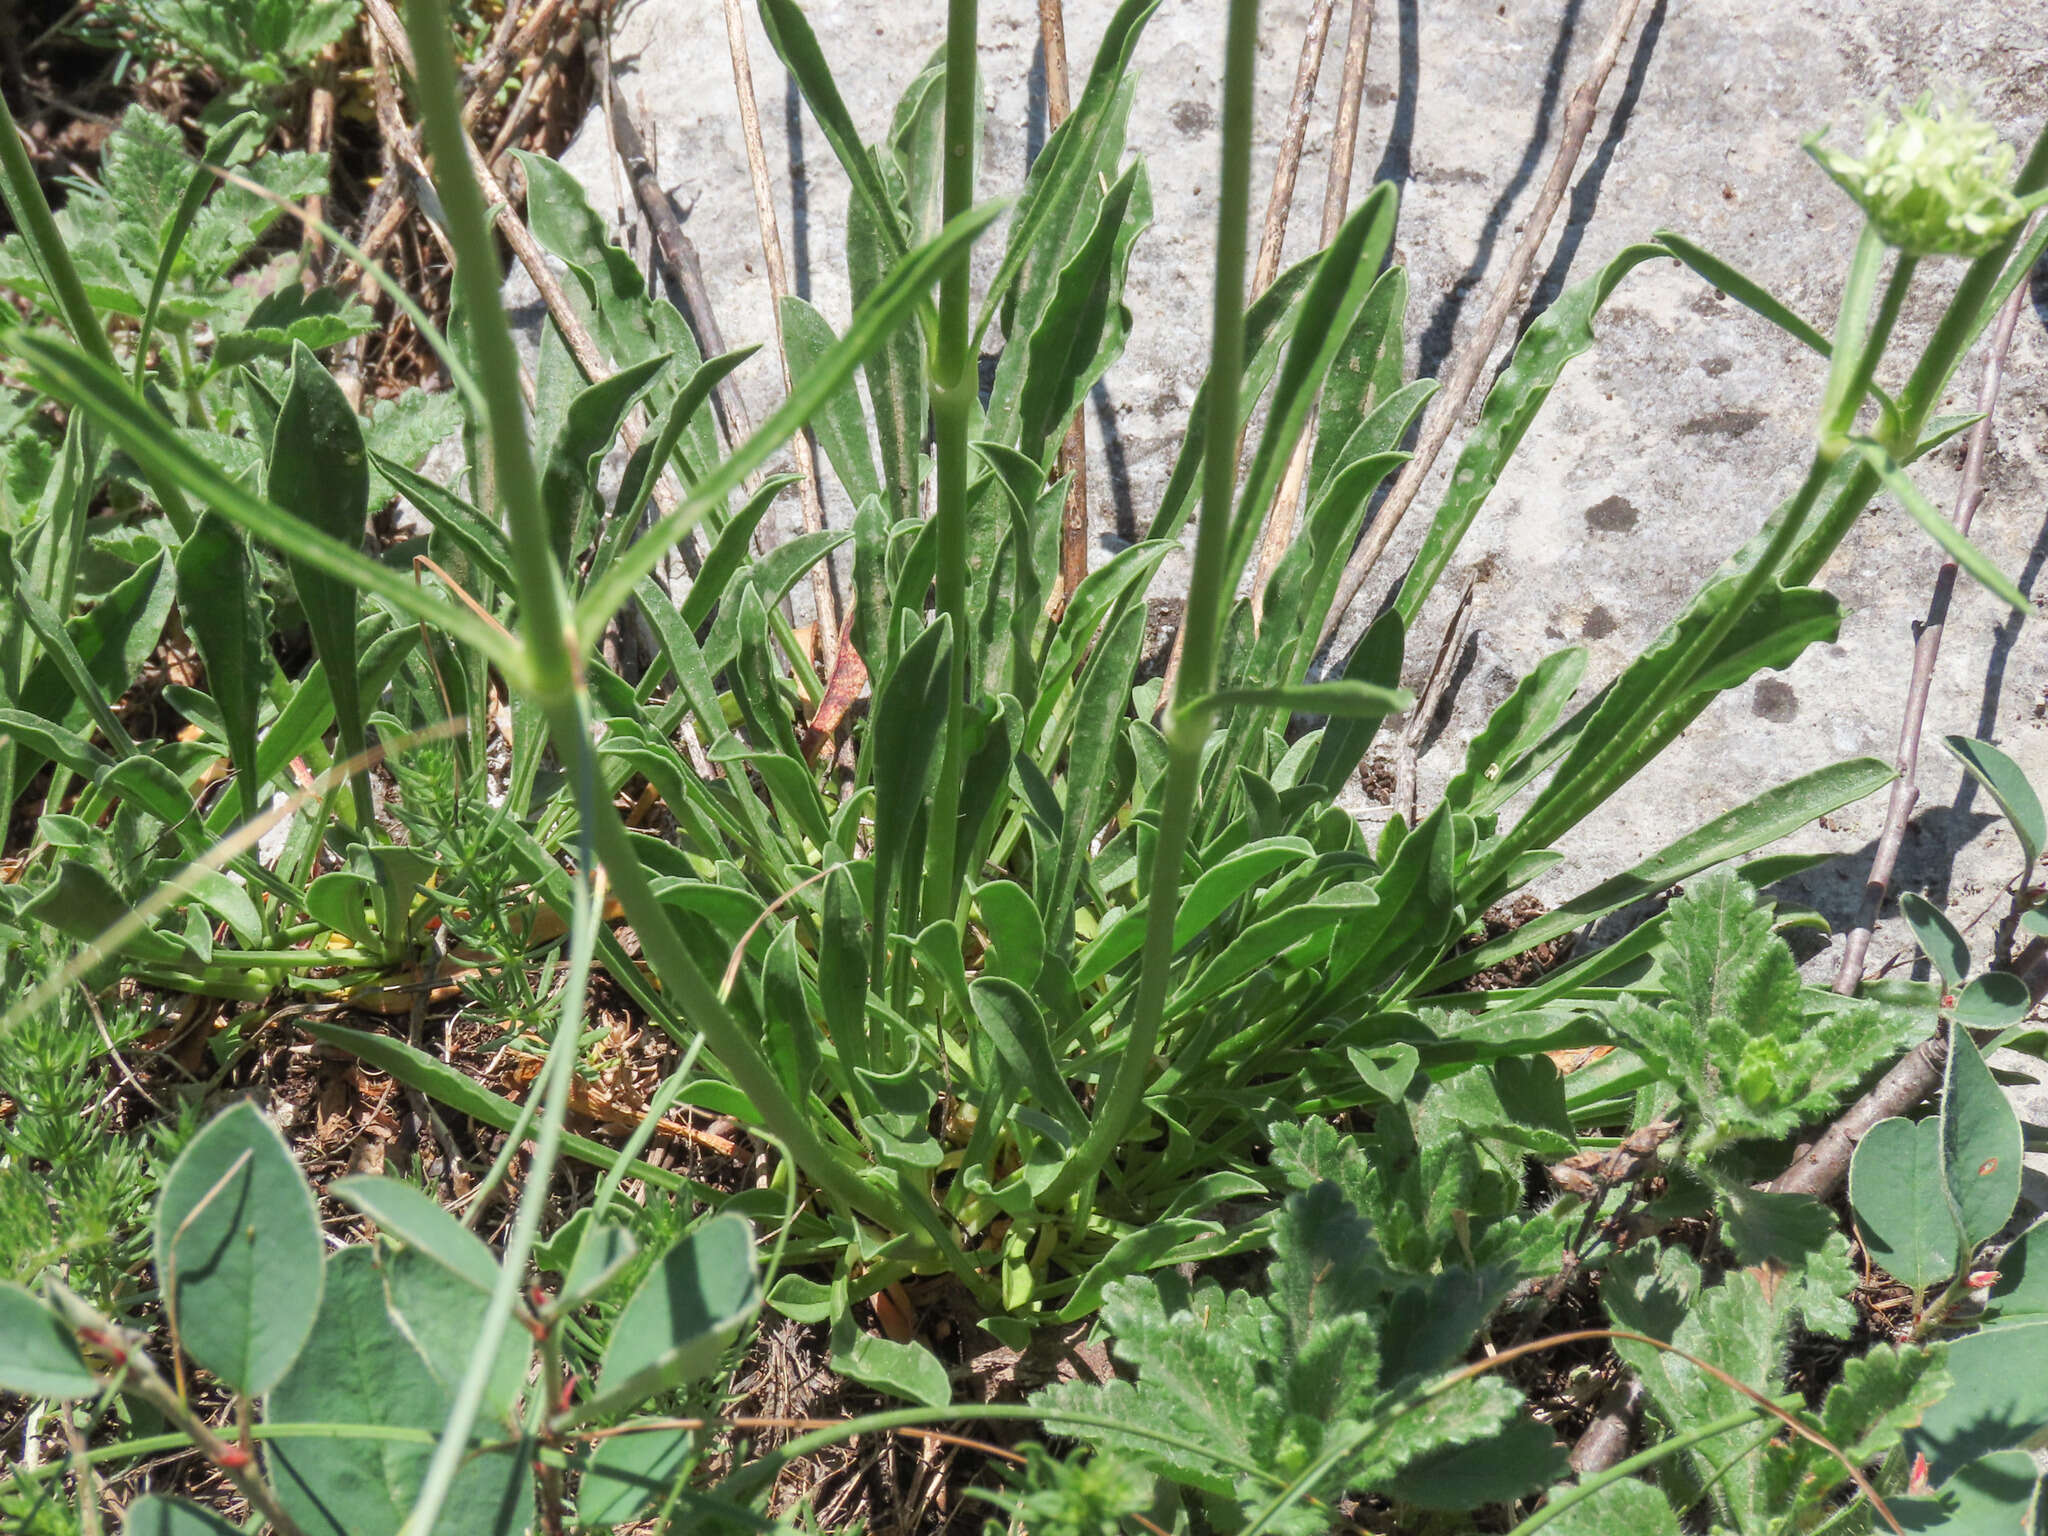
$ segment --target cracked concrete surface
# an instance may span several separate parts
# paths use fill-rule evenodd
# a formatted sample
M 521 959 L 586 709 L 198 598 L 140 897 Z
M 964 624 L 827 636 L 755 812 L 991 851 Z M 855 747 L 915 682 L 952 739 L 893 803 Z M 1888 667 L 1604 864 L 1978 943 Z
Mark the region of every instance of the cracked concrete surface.
M 1588 689 L 1614 675 L 1799 478 L 1824 374 L 1820 360 L 1670 263 L 1654 263 L 1625 280 L 1491 499 L 1411 641 L 1410 670 L 1425 670 L 1465 578 L 1477 577 L 1475 621 L 1455 706 L 1420 765 L 1423 800 L 1457 767 L 1462 743 L 1537 659 L 1565 643 L 1589 647 Z M 1608 86 L 1571 193 L 1536 264 L 1539 303 L 1657 228 L 1676 228 L 1757 277 L 1827 330 L 1856 226 L 1855 210 L 1799 149 L 1801 136 L 1827 125 L 1855 140 L 1863 103 L 1944 87 L 1967 89 L 2008 140 L 2024 147 L 2043 124 L 2048 8 L 1980 0 L 1892 0 L 1884 5 L 1647 0 Z M 1396 256 L 1411 271 L 1410 369 L 1435 374 L 1474 323 L 1546 172 L 1566 102 L 1608 26 L 1606 4 L 1381 0 L 1352 194 L 1391 178 L 1404 198 Z M 1724 696 L 1671 751 L 1572 835 L 1542 895 L 1565 897 L 1766 787 L 1849 755 L 1894 753 L 1914 637 L 1938 558 L 1903 512 L 1881 499 L 1822 575 L 1849 610 L 1839 639 Z M 1142 39 L 1129 147 L 1149 160 L 1157 213 L 1132 262 L 1133 341 L 1089 411 L 1096 559 L 1144 525 L 1169 470 L 1204 356 L 1218 135 L 1221 0 L 1166 0 Z M 622 92 L 655 141 L 662 180 L 685 211 L 728 345 L 772 338 L 768 296 L 719 7 L 702 0 L 635 0 L 617 20 L 612 46 Z M 2038 635 L 1965 580 L 1952 613 L 1928 719 L 1920 806 L 1898 876 L 1965 922 L 1988 910 L 2019 867 L 2015 840 L 1936 743 L 1948 731 L 1993 738 L 2048 788 L 2048 661 Z M 2011 352 L 1976 540 L 2032 594 L 2048 555 L 2048 272 L 2039 272 Z M 757 24 L 751 52 L 793 285 L 842 326 L 849 310 L 841 263 L 846 183 Z M 941 42 L 943 6 L 820 0 L 806 6 L 856 123 L 878 138 L 898 94 Z M 1015 189 L 1046 131 L 1035 4 L 984 0 L 982 195 Z M 1790 843 L 1832 856 L 1790 891 L 1842 928 L 1853 916 L 1885 807 L 1882 793 L 1834 814 Z M 1307 8 L 1303 0 L 1273 0 L 1262 9 L 1255 200 L 1262 207 Z M 1313 249 L 1348 5 L 1339 4 L 1301 173 L 1286 259 Z M 565 159 L 606 211 L 625 204 L 596 113 Z M 1108 0 L 1068 0 L 1069 56 L 1077 88 L 1112 7 Z M 1901 325 L 1904 346 L 1918 346 L 1959 266 L 1932 263 Z M 1954 494 L 1960 443 L 1918 466 L 1920 484 L 1944 508 Z M 757 420 L 779 393 L 765 357 L 740 375 Z M 1435 501 L 1427 488 L 1383 567 L 1397 573 Z M 1981 370 L 1970 358 L 1942 410 L 1969 409 Z M 1881 963 L 1902 947 L 1895 919 L 1872 948 Z M 1170 562 L 1155 593 L 1172 596 L 1186 572 Z M 1356 808 L 1371 822 L 1388 812 L 1361 795 Z M 1970 929 L 1982 955 L 1992 919 Z

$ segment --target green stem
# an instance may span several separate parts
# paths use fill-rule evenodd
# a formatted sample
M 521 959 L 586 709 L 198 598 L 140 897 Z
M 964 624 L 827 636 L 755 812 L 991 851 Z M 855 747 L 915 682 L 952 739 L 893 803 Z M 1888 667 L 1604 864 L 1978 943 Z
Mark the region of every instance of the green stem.
M 1955 370 L 1990 318 L 1985 301 L 1997 288 L 2012 255 L 2024 236 L 2024 229 L 2016 229 L 1994 249 L 1970 263 L 1896 402 L 1897 438 L 1910 453 Z M 1811 583 L 1876 492 L 1880 482 L 1875 470 L 1861 463 L 1791 559 L 1783 576 L 1788 586 Z M 2015 181 L 2014 195 L 2026 196 L 2048 185 L 2048 127 L 2043 127 Z
M 1147 894 L 1148 911 L 1137 993 L 1128 1037 L 1085 1140 L 1040 1201 L 1050 1207 L 1082 1190 L 1128 1133 L 1139 1112 L 1168 994 L 1182 860 L 1193 821 L 1210 712 L 1199 702 L 1213 692 L 1223 614 L 1233 584 L 1227 562 L 1236 479 L 1237 426 L 1245 344 L 1244 321 L 1254 80 L 1257 55 L 1257 0 L 1231 0 L 1226 27 L 1219 216 L 1201 508 L 1188 605 L 1184 616 L 1182 663 L 1165 727 L 1168 748 L 1160 820 Z
M 524 681 L 545 714 L 558 752 L 574 769 L 586 833 L 571 915 L 571 956 L 552 1043 L 536 1097 L 542 1105 L 526 1185 L 510 1230 L 498 1278 L 417 1500 L 401 1531 L 416 1536 L 432 1532 L 468 1452 L 497 1352 L 518 1301 L 560 1148 L 598 919 L 587 829 L 618 824 L 597 794 L 594 756 L 565 586 L 551 555 L 548 527 L 528 441 L 517 354 L 499 292 L 500 279 L 484 196 L 470 168 L 445 0 L 408 0 L 407 19 L 416 57 L 415 95 L 437 171 L 436 184 L 456 261 L 455 280 L 478 358 L 496 486 L 505 503 L 520 609 Z
M 1570 1487 L 1557 1490 L 1543 1506 L 1512 1529 L 1508 1536 L 1529 1536 L 1577 1504 L 1614 1483 L 1633 1476 L 1680 1452 L 1756 1421 L 1762 1412 L 1752 1404 L 1656 1444 Z M 1795 1394 L 1778 1399 L 1778 1406 L 1793 1409 L 1803 1407 L 1803 1400 Z
M 937 337 L 932 382 L 936 467 L 935 527 L 938 613 L 951 618 L 953 635 L 943 748 L 928 821 L 924 911 L 935 916 L 950 912 L 955 905 L 956 853 L 960 784 L 965 751 L 966 692 L 971 678 L 966 543 L 969 433 L 978 387 L 978 370 L 971 346 L 970 273 L 965 262 L 951 266 L 941 277 Z M 972 198 L 978 116 L 976 96 L 977 0 L 948 0 L 943 140 L 943 219 L 949 221 L 968 208 Z
M 868 1214 L 896 1234 L 914 1231 L 912 1216 L 894 1196 L 861 1178 L 850 1158 L 827 1145 L 815 1132 L 801 1107 L 785 1092 L 759 1047 L 704 979 L 670 923 L 630 845 L 623 825 L 608 810 L 594 818 L 598 854 L 611 876 L 614 891 L 642 944 L 644 953 L 679 1016 L 701 1032 L 711 1052 L 760 1115 L 767 1128 L 786 1144 L 799 1169 L 818 1187 L 851 1208 Z
M 578 683 L 570 609 L 562 577 L 550 554 L 552 542 L 528 439 L 524 401 L 519 388 L 520 364 L 500 292 L 501 280 L 486 202 L 470 167 L 468 138 L 461 121 L 446 0 L 407 0 L 407 23 L 416 54 L 416 98 L 436 170 L 435 181 L 456 263 L 455 284 L 468 317 L 478 384 L 487 417 L 491 466 L 506 520 L 519 605 L 521 640 L 530 676 L 524 680 L 550 718 L 574 696 Z

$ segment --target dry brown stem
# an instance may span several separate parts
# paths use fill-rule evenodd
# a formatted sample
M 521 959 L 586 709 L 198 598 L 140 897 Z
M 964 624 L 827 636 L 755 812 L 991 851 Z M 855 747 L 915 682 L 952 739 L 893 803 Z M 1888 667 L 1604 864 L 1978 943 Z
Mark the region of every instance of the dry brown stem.
M 1806 1194 L 1822 1200 L 1830 1198 L 1845 1180 L 1856 1143 L 1879 1121 L 1908 1113 L 1939 1084 L 1947 1057 L 1947 1035 L 1938 1033 L 1908 1053 L 1874 1086 L 1812 1144 L 1801 1149 L 1786 1172 L 1766 1186 L 1772 1194 Z
M 1952 557 L 1938 567 L 1926 617 L 1919 626 L 1896 763 L 1898 777 L 1893 781 L 1884 822 L 1870 870 L 1856 924 L 1847 937 L 1832 990 L 1852 997 L 1861 985 L 1869 946 L 1919 793 L 1916 777 L 1923 724 L 1958 570 Z M 2005 362 L 2027 289 L 2020 284 L 1997 317 L 1986 357 L 1977 406 L 1982 416 L 1969 433 L 1952 519 L 1959 532 L 1967 534 L 1984 493 L 1984 468 Z
M 585 377 L 595 384 L 614 372 L 570 303 L 550 265 L 546 253 L 513 208 L 510 194 L 485 160 L 473 139 L 465 134 L 465 145 L 472 169 L 491 204 L 496 226 L 537 288 L 552 319 Z M 410 45 L 402 22 L 388 0 L 364 0 L 365 8 L 400 68 L 410 76 L 414 67 Z M 672 470 L 663 467 L 652 494 L 658 509 L 665 515 L 681 502 L 681 492 Z M 644 409 L 636 406 L 622 427 L 620 437 L 629 454 L 637 448 L 648 423 Z M 401 131 L 401 141 L 409 147 L 412 137 Z
M 724 16 L 736 97 L 746 149 L 772 310 L 779 363 L 785 393 L 791 388 L 781 311 L 789 290 L 745 32 L 744 16 L 737 0 L 724 0 Z M 830 557 L 812 566 L 811 581 L 816 620 L 814 630 L 821 668 L 830 676 L 840 624 Z M 807 426 L 793 434 L 792 451 L 801 481 L 802 523 L 807 534 L 824 529 L 822 493 L 815 448 Z
M 1446 385 L 1430 413 L 1413 458 L 1406 465 L 1347 565 L 1319 644 L 1328 646 L 1458 423 L 1511 315 L 1519 308 L 1533 265 L 1567 188 L 1595 116 L 1602 92 L 1638 9 L 1639 0 L 1619 0 L 1610 27 L 1586 76 L 1573 94 L 1564 119 L 1562 137 L 1537 201 L 1524 225 L 1522 238 L 1493 292 L 1482 318 L 1456 359 Z
M 1420 750 L 1429 730 L 1429 724 L 1441 707 L 1446 689 L 1457 668 L 1457 658 L 1463 650 L 1473 611 L 1476 580 L 1468 580 L 1458 605 L 1444 633 L 1424 687 L 1407 719 L 1396 753 L 1396 785 L 1393 804 L 1411 827 L 1417 822 L 1417 780 Z
M 647 145 L 613 80 L 607 47 L 599 40 L 586 47 L 586 55 L 609 104 L 609 119 L 616 152 L 650 232 L 657 261 L 682 300 L 682 311 L 704 357 L 714 357 L 727 350 L 710 302 L 697 254 L 659 182 Z M 730 375 L 713 392 L 714 409 L 728 445 L 736 445 L 751 433 L 751 419 Z
M 1330 146 L 1320 243 L 1325 249 L 1333 241 L 1346 216 L 1373 19 L 1373 0 L 1353 0 L 1336 119 Z M 1263 597 L 1273 573 L 1294 536 L 1300 509 L 1300 499 L 1317 423 L 1312 415 L 1292 456 L 1267 519 L 1251 593 L 1255 626 L 1262 618 Z

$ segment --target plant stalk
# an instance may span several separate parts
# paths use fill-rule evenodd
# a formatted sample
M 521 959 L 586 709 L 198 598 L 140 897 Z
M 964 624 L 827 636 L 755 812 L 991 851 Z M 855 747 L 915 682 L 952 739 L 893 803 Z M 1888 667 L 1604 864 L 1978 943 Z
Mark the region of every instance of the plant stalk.
M 1043 1197 L 1043 1204 L 1054 1205 L 1085 1187 L 1135 1122 L 1158 1038 L 1169 985 L 1182 859 L 1189 840 L 1210 716 L 1205 697 L 1214 691 L 1222 620 L 1233 582 L 1227 566 L 1236 479 L 1236 444 L 1243 357 L 1254 84 L 1257 56 L 1257 0 L 1231 0 L 1226 23 L 1219 214 L 1201 512 L 1186 616 L 1180 680 L 1165 720 L 1168 754 L 1158 831 L 1147 892 L 1147 924 L 1127 1046 L 1121 1051 L 1086 1138 Z
M 932 392 L 935 432 L 937 609 L 952 620 L 953 645 L 942 756 L 929 814 L 924 910 L 935 917 L 952 911 L 956 894 L 956 853 L 960 784 L 965 759 L 966 691 L 970 684 L 966 538 L 969 431 L 977 399 L 978 370 L 972 348 L 969 265 L 964 261 L 950 266 L 941 278 Z M 978 0 L 948 0 L 943 141 L 943 218 L 947 223 L 970 207 L 978 120 L 976 96 L 976 39 Z
M 1892 785 L 1883 827 L 1873 859 L 1857 921 L 1847 938 L 1832 990 L 1850 997 L 1859 989 L 1872 936 L 1918 795 L 1917 768 L 1924 717 L 1958 573 L 1957 563 L 1951 557 L 1940 563 L 1925 618 L 1918 628 L 1896 763 L 1899 775 Z M 1999 315 L 1988 353 L 1977 405 L 1982 417 L 1970 432 L 1952 519 L 1960 532 L 1968 532 L 1983 495 L 1985 461 L 2007 353 L 2024 299 L 2024 289 L 2017 287 Z

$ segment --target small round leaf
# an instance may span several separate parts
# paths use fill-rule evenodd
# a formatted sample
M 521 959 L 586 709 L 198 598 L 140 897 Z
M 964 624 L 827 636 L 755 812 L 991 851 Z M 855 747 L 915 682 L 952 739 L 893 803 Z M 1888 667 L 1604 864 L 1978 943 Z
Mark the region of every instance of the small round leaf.
M 246 1100 L 221 1113 L 189 1144 L 166 1179 L 158 1211 L 155 1247 L 159 1278 L 169 1297 L 178 1340 L 191 1358 L 237 1392 L 257 1396 L 281 1380 L 310 1335 L 321 1301 L 323 1244 L 313 1197 L 276 1128 Z

